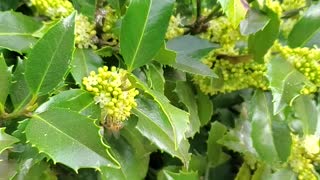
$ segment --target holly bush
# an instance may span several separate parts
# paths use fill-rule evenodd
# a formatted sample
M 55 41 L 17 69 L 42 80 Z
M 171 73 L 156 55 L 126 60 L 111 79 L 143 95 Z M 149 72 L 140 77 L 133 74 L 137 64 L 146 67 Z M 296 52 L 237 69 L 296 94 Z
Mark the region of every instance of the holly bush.
M 200 179 L 273 180 L 313 180 L 320 179 L 320 104 L 319 88 L 320 84 L 320 32 L 320 2 L 311 0 L 117 0 L 0 0 L 0 179 L 28 180 L 59 179 L 114 179 L 118 180 L 163 179 L 173 180 L 185 179 L 196 180 Z

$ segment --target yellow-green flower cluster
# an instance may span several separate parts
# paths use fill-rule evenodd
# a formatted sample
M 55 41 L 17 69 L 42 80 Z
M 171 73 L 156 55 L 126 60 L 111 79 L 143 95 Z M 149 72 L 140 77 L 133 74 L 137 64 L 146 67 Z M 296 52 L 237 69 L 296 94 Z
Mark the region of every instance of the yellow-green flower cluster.
M 66 0 L 31 0 L 32 5 L 36 8 L 39 13 L 39 14 L 47 16 L 51 18 L 55 18 L 64 17 L 68 16 L 74 9 L 70 1 Z
M 114 45 L 118 43 L 118 38 L 112 31 L 115 26 L 118 19 L 119 18 L 114 9 L 112 9 L 109 5 L 105 7 L 106 15 L 104 19 L 103 27 L 102 29 L 104 33 L 102 34 L 102 38 L 107 41 L 112 45 Z
M 120 124 L 124 121 L 130 116 L 130 112 L 132 108 L 137 106 L 134 98 L 139 93 L 131 84 L 127 77 L 127 71 L 123 69 L 114 67 L 114 66 L 109 70 L 107 66 L 98 68 L 98 73 L 92 71 L 88 77 L 83 77 L 83 83 L 86 89 L 94 95 L 94 101 L 99 104 L 103 111 L 102 111 L 106 116 L 107 127 L 112 125 L 110 123 L 116 124 Z
M 95 25 L 90 23 L 87 17 L 81 14 L 79 14 L 76 16 L 75 27 L 75 43 L 78 48 L 87 48 L 91 47 L 94 49 L 98 48 L 94 45 L 94 40 L 96 36 Z
M 266 77 L 265 78 L 266 66 L 263 64 L 259 64 L 250 59 L 243 62 L 235 62 L 231 59 L 217 59 L 214 51 L 202 61 L 206 64 L 219 76 L 219 79 L 216 79 L 209 77 L 200 76 L 198 75 L 193 78 L 194 83 L 199 85 L 200 90 L 206 94 L 215 95 L 213 94 L 224 93 L 238 90 L 251 87 L 259 88 L 263 90 L 268 90 L 268 81 Z
M 279 1 L 277 0 L 266 0 L 265 3 L 265 5 L 273 11 L 280 17 L 282 14 L 283 10 L 281 5 Z
M 306 5 L 306 0 L 283 0 L 281 6 L 284 12 L 293 10 L 305 7 Z
M 320 87 L 320 53 L 319 49 L 315 48 L 300 47 L 296 48 L 291 48 L 287 46 L 283 46 L 278 43 L 275 43 L 274 47 L 274 51 L 277 52 L 287 60 L 300 72 L 306 76 L 308 80 L 309 80 L 313 83 L 318 87 Z M 308 94 L 316 91 L 316 87 L 311 87 L 313 88 L 309 88 L 309 93 L 306 94 Z M 305 94 L 307 93 L 302 93 Z
M 298 136 L 294 135 L 292 135 L 292 147 L 291 154 L 289 158 L 289 164 L 293 171 L 298 174 L 298 179 L 301 180 L 317 180 L 316 171 L 315 172 L 314 162 L 315 164 L 319 155 L 320 148 L 319 147 L 319 137 L 318 137 L 314 135 L 308 135 L 303 138 L 299 138 Z
M 200 34 L 200 37 L 208 40 L 215 43 L 219 43 L 224 49 L 233 49 L 235 46 L 236 42 L 243 38 L 240 33 L 239 29 L 233 27 L 232 23 L 225 16 L 221 16 L 221 17 L 214 18 L 213 20 L 209 21 L 209 26 L 206 32 Z
M 184 28 L 180 27 L 182 26 L 182 17 L 181 19 L 180 14 L 179 14 L 176 16 L 172 15 L 170 18 L 169 24 L 166 34 L 165 38 L 168 39 L 172 39 L 183 35 L 185 31 Z

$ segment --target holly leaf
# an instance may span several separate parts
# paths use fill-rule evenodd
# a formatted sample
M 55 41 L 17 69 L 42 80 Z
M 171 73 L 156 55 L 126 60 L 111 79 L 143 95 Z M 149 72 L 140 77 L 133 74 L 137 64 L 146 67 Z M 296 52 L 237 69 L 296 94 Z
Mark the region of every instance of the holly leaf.
M 250 117 L 252 130 L 251 135 L 253 145 L 259 156 L 263 160 L 271 165 L 277 162 L 286 162 L 290 154 L 291 150 L 291 139 L 290 130 L 286 122 L 282 120 L 279 115 L 273 115 L 272 103 L 271 102 L 271 97 L 268 97 L 264 92 L 260 91 L 256 91 L 251 101 L 250 108 Z
M 200 91 L 199 90 L 197 96 L 198 113 L 201 124 L 201 126 L 207 125 L 209 121 L 210 121 L 212 116 L 214 112 L 214 109 L 213 104 L 208 95 L 206 95 Z
M 246 19 L 243 20 L 240 24 L 240 31 L 242 35 L 248 35 L 253 34 L 259 31 L 264 29 L 267 24 L 269 23 L 270 19 L 269 17 L 254 10 L 249 10 Z
M 118 169 L 104 167 L 102 168 L 101 175 L 102 180 L 117 179 L 126 179 L 139 180 L 144 179 L 146 175 L 148 170 L 149 160 L 149 154 L 151 153 L 151 149 L 145 146 L 149 143 L 147 139 L 140 134 L 140 132 L 131 124 L 125 126 L 120 132 L 120 137 L 116 138 L 112 137 L 108 138 L 108 142 L 111 148 L 112 153 L 118 160 L 122 168 Z M 127 120 L 130 122 L 134 120 L 133 118 Z
M 150 64 L 147 66 L 148 70 L 147 69 L 146 73 L 148 79 L 148 83 L 151 88 L 159 92 L 164 93 L 164 89 L 165 81 L 163 74 L 164 73 L 162 67 L 162 65 L 158 64 Z
M 72 0 L 73 4 L 73 5 L 78 12 L 88 17 L 90 21 L 94 21 L 95 19 L 96 8 L 97 0 Z
M 284 59 L 280 57 L 276 57 L 270 61 L 268 65 L 267 72 L 267 77 L 270 83 L 270 87 L 273 95 L 273 114 L 277 114 L 287 106 L 291 106 L 295 99 L 300 96 L 300 92 L 304 86 L 311 87 L 315 85 L 308 80 L 305 76 L 295 69 L 289 62 Z M 281 69 L 281 71 L 278 70 Z
M 303 125 L 303 130 L 304 134 L 308 135 L 315 134 L 316 130 L 317 132 L 318 122 L 318 111 L 315 102 L 314 102 L 312 97 L 305 95 L 300 95 L 293 103 L 293 109 L 296 116 L 302 123 Z
M 157 179 L 160 180 L 197 180 L 201 177 L 199 177 L 197 172 L 191 171 L 190 172 L 186 171 L 178 170 L 179 169 L 178 167 L 170 166 L 168 167 L 166 167 L 159 172 L 157 176 Z
M 318 4 L 310 6 L 308 10 L 304 13 L 303 17 L 296 23 L 289 35 L 288 40 L 288 45 L 293 48 L 306 45 L 313 37 L 315 34 L 316 36 L 319 31 L 320 27 L 320 12 L 319 14 L 320 3 L 318 3 Z
M 78 112 L 83 115 L 95 119 L 100 119 L 101 109 L 95 102 L 93 98 L 93 95 L 86 91 L 78 89 L 72 89 L 70 90 L 64 91 L 52 97 L 46 102 L 37 108 L 36 113 L 41 113 L 55 107 L 62 108 Z
M 72 54 L 74 49 L 74 40 L 75 12 L 68 17 L 60 21 L 55 25 L 36 43 L 34 47 L 30 52 L 27 57 L 25 75 L 26 80 L 29 87 L 31 91 L 34 95 L 43 95 L 49 93 L 63 81 L 69 69 L 70 63 L 72 58 Z
M 187 114 L 183 111 L 174 107 L 167 102 L 160 102 L 156 100 L 152 100 L 145 98 L 137 98 L 136 100 L 138 107 L 133 109 L 133 112 L 139 119 L 138 123 L 136 128 L 147 138 L 161 149 L 167 152 L 173 156 L 175 156 L 182 160 L 183 164 L 188 164 L 189 159 L 190 161 L 190 156 L 188 152 L 190 146 L 188 142 L 184 137 L 184 135 L 187 129 L 187 123 L 184 121 L 188 118 Z
M 96 55 L 92 49 L 82 49 L 76 48 L 75 52 L 74 53 L 74 58 L 72 62 L 71 63 L 72 67 L 71 69 L 71 73 L 75 80 L 78 85 L 82 85 L 82 78 L 88 76 L 91 71 L 97 71 L 98 68 L 102 66 L 103 66 L 103 62 L 101 58 L 97 54 Z
M 210 167 L 215 167 L 222 164 L 227 161 L 230 157 L 228 155 L 224 153 L 222 149 L 222 145 L 217 143 L 217 141 L 223 137 L 226 134 L 227 130 L 226 126 L 216 121 L 215 122 L 211 124 L 211 128 L 209 134 L 209 136 L 207 142 L 207 152 L 208 162 Z
M 0 70 L 1 74 L 0 79 L 0 85 L 1 89 L 0 94 L 0 113 L 4 110 L 4 106 L 9 92 L 9 89 L 11 81 L 12 76 L 11 73 L 11 68 L 8 68 L 4 58 L 2 54 L 0 54 Z
M 58 162 L 63 164 L 71 168 L 77 172 L 79 168 L 92 168 L 99 169 L 104 166 L 119 168 L 119 164 L 109 152 L 110 147 L 105 144 L 99 128 L 96 125 L 93 119 L 87 117 L 82 115 L 78 112 L 60 108 L 54 108 L 42 113 L 33 115 L 28 124 L 25 131 L 28 142 L 50 157 L 55 163 Z
M 155 56 L 154 59 L 158 62 L 162 64 L 167 65 L 174 64 L 176 61 L 176 53 L 174 51 L 167 49 L 165 42 L 161 47 L 158 52 Z
M 189 118 L 189 127 L 186 133 L 186 137 L 193 137 L 196 133 L 200 131 L 200 127 L 201 125 L 198 113 L 198 107 L 196 101 L 194 101 L 195 94 L 194 93 L 191 87 L 187 82 L 181 81 L 177 81 L 175 90 L 174 90 L 178 96 L 180 100 L 187 108 L 190 115 Z
M 0 128 L 0 154 L 5 150 L 13 147 L 11 146 L 20 140 L 6 133 L 5 132 L 5 128 Z
M 120 50 L 126 64 L 130 72 L 131 71 L 150 62 L 157 53 L 162 46 L 165 35 L 168 25 L 170 17 L 172 13 L 174 1 L 172 0 L 164 0 L 160 1 L 154 0 L 136 0 L 130 2 L 129 6 L 125 15 L 122 21 L 121 27 L 120 40 Z
M 9 92 L 11 100 L 13 105 L 16 110 L 19 109 L 23 108 L 29 101 L 31 98 L 31 93 L 25 79 L 25 61 L 24 61 L 19 58 L 18 59 L 15 71 L 13 74 L 12 81 L 10 85 Z
M 174 66 L 173 67 L 182 71 L 197 75 L 207 76 L 212 77 L 217 77 L 217 75 L 206 65 L 201 62 L 201 58 L 209 53 L 213 49 L 218 47 L 218 46 L 207 41 L 194 36 L 188 35 L 184 36 L 182 36 L 171 40 L 167 42 L 167 48 L 173 51 L 175 51 L 177 56 L 176 63 L 170 65 Z
M 249 52 L 250 53 L 254 56 L 254 60 L 260 63 L 264 63 L 264 56 L 268 51 L 270 49 L 274 42 L 278 37 L 279 32 L 280 22 L 278 15 L 276 13 L 269 9 L 267 9 L 267 14 L 270 19 L 270 20 L 266 26 L 262 29 L 254 34 L 250 35 L 248 40 L 248 44 Z
M 32 36 L 33 32 L 34 32 L 41 27 L 41 23 L 30 17 L 26 16 L 21 13 L 19 13 L 11 11 L 7 11 L 3 12 L 0 12 L 0 47 L 8 49 L 12 51 L 15 51 L 19 53 L 25 52 L 32 47 L 35 43 L 37 39 L 36 38 Z

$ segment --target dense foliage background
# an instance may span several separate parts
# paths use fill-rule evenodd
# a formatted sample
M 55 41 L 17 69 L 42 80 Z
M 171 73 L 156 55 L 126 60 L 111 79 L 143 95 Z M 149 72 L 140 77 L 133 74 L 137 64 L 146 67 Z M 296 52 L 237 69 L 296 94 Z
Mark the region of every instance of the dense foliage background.
M 310 0 L 106 0 L 0 0 L 0 179 L 78 179 L 175 179 L 224 179 L 248 180 L 253 179 L 303 179 L 308 180 L 319 179 L 320 148 L 319 144 L 320 130 L 319 110 L 320 64 L 319 38 L 320 20 L 320 2 Z

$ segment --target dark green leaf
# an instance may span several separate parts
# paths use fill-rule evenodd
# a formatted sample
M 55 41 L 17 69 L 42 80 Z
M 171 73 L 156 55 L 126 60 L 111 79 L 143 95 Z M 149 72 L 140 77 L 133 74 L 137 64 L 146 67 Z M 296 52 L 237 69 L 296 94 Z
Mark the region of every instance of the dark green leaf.
M 251 135 L 254 147 L 262 160 L 270 164 L 281 161 L 285 163 L 291 152 L 291 139 L 290 130 L 286 122 L 282 121 L 278 116 L 273 115 L 272 107 L 271 98 L 261 91 L 256 91 L 256 92 L 251 101 L 250 111 L 250 115 L 252 130 Z
M 186 133 L 186 137 L 192 137 L 198 132 L 199 132 L 201 124 L 200 121 L 198 113 L 198 107 L 196 102 L 194 99 L 195 95 L 193 91 L 191 86 L 186 82 L 182 81 L 177 81 L 176 83 L 176 87 L 175 91 L 177 94 L 180 100 L 187 108 L 190 115 L 189 118 L 189 127 Z
M 12 76 L 11 75 L 11 68 L 8 68 L 4 58 L 2 54 L 0 54 L 0 73 L 1 71 L 0 80 L 0 85 L 1 89 L 0 94 L 0 114 L 1 112 L 2 111 L 6 101 L 9 91 L 9 89 L 11 81 Z
M 25 73 L 24 75 L 25 69 L 25 61 L 18 59 L 17 66 L 15 71 L 13 75 L 12 81 L 9 92 L 10 92 L 10 94 L 11 100 L 15 109 L 20 109 L 28 103 L 28 102 L 31 98 L 31 94 L 28 86 L 25 79 Z
M 294 101 L 293 106 L 295 114 L 301 121 L 303 125 L 303 130 L 304 134 L 308 135 L 309 134 L 313 134 L 316 132 L 318 123 L 318 113 L 316 105 L 312 98 L 310 96 L 302 95 L 304 96 L 300 96 Z
M 227 127 L 222 124 L 216 121 L 217 122 L 212 123 L 207 142 L 207 150 L 208 162 L 211 167 L 215 167 L 222 164 L 226 162 L 230 157 L 222 151 L 222 145 L 217 143 L 217 141 L 223 137 L 227 131 Z
M 179 169 L 178 171 L 179 167 L 171 166 L 167 166 L 169 167 L 166 167 L 159 172 L 157 178 L 159 180 L 197 180 L 201 177 L 199 177 L 197 172 L 192 171 L 188 172 L 180 170 Z
M 98 105 L 96 105 L 94 100 L 93 99 L 93 95 L 86 91 L 78 89 L 71 89 L 73 90 L 64 91 L 50 98 L 50 100 L 41 105 L 36 111 L 37 113 L 41 113 L 46 111 L 49 109 L 56 107 L 63 108 L 78 112 L 83 115 L 87 116 L 94 119 L 100 119 L 101 109 Z
M 178 109 L 166 102 L 165 103 L 161 102 L 159 104 L 155 101 L 144 98 L 137 98 L 138 107 L 133 110 L 133 112 L 139 119 L 137 126 L 137 129 L 147 138 L 161 149 L 167 152 L 173 156 L 175 156 L 182 160 L 186 165 L 190 159 L 190 156 L 188 152 L 189 148 L 189 144 L 184 135 L 187 128 L 186 123 L 185 123 L 188 117 L 185 112 Z
M 299 20 L 293 28 L 288 38 L 288 43 L 290 47 L 295 47 L 304 46 L 313 36 L 319 32 L 320 26 L 320 3 L 316 4 L 318 5 L 313 5 L 305 12 L 303 17 Z
M 193 74 L 213 77 L 217 77 L 211 69 L 206 65 L 201 62 L 201 58 L 206 55 L 207 55 L 212 49 L 217 48 L 217 45 L 211 43 L 205 40 L 203 40 L 194 36 L 188 35 L 185 36 L 179 37 L 171 40 L 167 42 L 167 48 L 176 52 L 177 56 L 176 63 L 171 65 L 173 66 L 173 67 L 183 71 L 186 72 Z
M 32 37 L 32 33 L 34 32 L 41 27 L 41 23 L 40 23 L 32 18 L 24 15 L 20 13 L 18 13 L 11 11 L 8 11 L 4 12 L 0 12 L 0 47 L 2 47 L 13 51 L 20 52 L 18 53 L 24 52 L 32 47 L 36 41 L 36 38 Z
M 73 4 L 73 5 L 78 12 L 88 17 L 90 21 L 94 21 L 95 20 L 96 6 L 97 0 L 72 0 Z
M 111 137 L 108 141 L 111 147 L 111 150 L 115 156 L 119 161 L 121 168 L 119 169 L 109 168 L 103 167 L 101 175 L 102 180 L 107 180 L 112 179 L 117 180 L 126 179 L 135 180 L 139 180 L 143 179 L 146 175 L 148 168 L 149 160 L 149 156 L 150 150 L 145 146 L 148 142 L 140 133 L 134 126 L 130 126 L 126 125 L 120 132 L 120 137 L 118 138 Z M 134 119 L 129 119 L 130 122 Z
M 40 162 L 36 164 L 29 164 L 27 163 L 31 161 L 26 162 L 24 169 L 25 168 L 27 168 L 27 172 L 24 174 L 19 173 L 21 174 L 15 176 L 12 180 L 23 180 L 21 179 L 30 180 L 57 180 L 56 174 L 51 170 L 50 165 L 44 162 Z M 19 170 L 21 168 L 20 166 Z
M 1 1 L 0 6 L 0 11 L 4 11 L 13 9 L 14 10 L 22 3 L 21 0 L 4 0 L 6 1 Z
M 264 63 L 264 56 L 277 38 L 279 33 L 280 21 L 278 15 L 274 12 L 268 9 L 267 10 L 267 14 L 270 19 L 269 23 L 265 26 L 265 28 L 259 31 L 254 34 L 249 36 L 248 44 L 249 52 L 250 53 L 254 56 L 254 60 L 260 63 Z
M 95 54 L 93 50 L 89 49 L 79 49 L 77 48 L 74 53 L 74 58 L 72 62 L 71 61 L 72 66 L 71 73 L 75 80 L 77 84 L 82 85 L 82 78 L 88 76 L 91 71 L 97 71 L 97 69 L 103 65 L 103 61 L 102 60 L 99 56 Z
M 117 161 L 111 156 L 108 149 L 110 147 L 103 143 L 101 134 L 99 127 L 96 126 L 94 120 L 80 114 L 76 112 L 65 109 L 57 108 L 53 108 L 43 113 L 33 115 L 25 130 L 27 139 L 31 144 L 38 148 L 40 152 L 44 152 L 46 154 L 55 162 L 62 163 L 76 171 L 80 168 L 89 167 L 98 169 L 104 166 L 114 167 L 116 168 L 119 166 Z
M 125 61 L 130 71 L 135 69 L 146 64 L 151 61 L 153 57 L 157 54 L 162 45 L 169 21 L 173 8 L 174 0 L 164 0 L 160 1 L 154 0 L 136 0 L 130 2 L 129 6 L 125 15 L 122 21 L 120 39 L 120 49 Z
M 300 96 L 300 92 L 304 86 L 310 87 L 314 86 L 305 76 L 298 71 L 287 61 L 280 57 L 276 57 L 269 62 L 268 67 L 267 73 L 267 77 L 270 83 L 270 87 L 272 91 L 274 104 L 273 113 L 276 114 L 278 113 L 288 105 L 291 106 L 294 100 L 299 96 Z
M 201 126 L 207 125 L 209 121 L 210 121 L 213 114 L 214 110 L 213 104 L 209 97 L 200 91 L 198 91 L 197 97 L 198 113 L 201 124 Z
M 12 147 L 13 144 L 19 141 L 20 140 L 6 133 L 5 132 L 5 128 L 0 128 L 0 154 L 5 150 Z
M 148 67 L 148 69 L 146 73 L 148 78 L 148 83 L 151 88 L 152 86 L 152 89 L 162 93 L 164 92 L 164 88 L 165 80 L 163 74 L 164 73 L 162 67 L 162 65 L 158 64 L 149 64 Z
M 267 24 L 269 23 L 270 19 L 269 17 L 254 10 L 249 10 L 248 13 L 247 18 L 240 23 L 240 31 L 242 35 L 248 35 L 253 34 L 259 31 L 264 29 Z
M 111 57 L 113 55 L 113 51 L 112 47 L 108 46 L 106 46 L 102 48 L 95 51 L 94 53 L 102 57 Z
M 167 49 L 165 44 L 163 44 L 157 54 L 155 55 L 154 59 L 158 62 L 162 64 L 167 65 L 174 64 L 176 61 L 176 54 L 175 52 L 168 49 Z
M 74 48 L 74 28 L 75 12 L 73 14 L 66 18 L 62 20 L 51 28 L 35 45 L 28 55 L 28 59 L 26 63 L 26 68 L 25 75 L 27 83 L 31 90 L 34 95 L 38 94 L 42 95 L 50 92 L 62 82 L 68 71 L 72 57 L 72 55 Z

